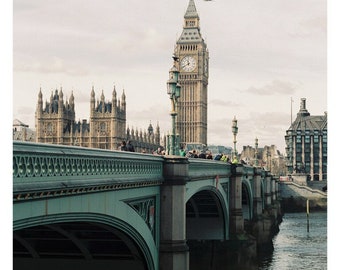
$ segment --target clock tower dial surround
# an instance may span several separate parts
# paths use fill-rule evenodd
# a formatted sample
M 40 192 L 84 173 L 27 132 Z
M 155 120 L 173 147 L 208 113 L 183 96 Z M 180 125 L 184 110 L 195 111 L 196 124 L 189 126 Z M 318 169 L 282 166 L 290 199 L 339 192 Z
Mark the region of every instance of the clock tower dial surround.
M 180 64 L 181 71 L 186 72 L 192 72 L 196 67 L 196 59 L 192 56 L 186 55 L 188 56 L 184 56 L 181 61 Z
M 206 44 L 200 33 L 200 20 L 196 8 L 194 0 L 189 0 L 189 4 L 184 17 L 184 24 L 182 33 L 176 43 L 174 54 L 179 60 L 178 64 L 180 73 L 179 76 L 179 82 L 181 86 L 181 96 L 178 101 L 177 107 L 178 111 L 178 115 L 176 121 L 176 128 L 182 143 L 197 143 L 207 145 L 207 94 L 208 78 L 209 74 L 208 70 L 209 54 Z

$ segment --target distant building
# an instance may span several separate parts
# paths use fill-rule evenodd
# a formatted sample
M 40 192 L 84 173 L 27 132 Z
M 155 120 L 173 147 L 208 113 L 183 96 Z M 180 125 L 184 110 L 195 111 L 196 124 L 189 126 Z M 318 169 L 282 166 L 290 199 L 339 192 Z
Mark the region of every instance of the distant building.
M 278 176 L 286 174 L 285 161 L 284 156 L 280 152 L 275 145 L 267 146 L 257 149 L 257 156 L 255 153 L 255 148 L 249 146 L 243 146 L 243 149 L 240 155 L 240 160 L 244 161 L 248 164 L 254 166 L 257 161 L 257 165 L 264 168 L 269 171 L 273 174 Z
M 212 155 L 223 154 L 225 154 L 231 156 L 232 151 L 232 147 L 228 147 L 220 145 L 208 145 L 208 150 L 211 151 Z
M 97 148 L 115 150 L 120 149 L 121 142 L 131 140 L 136 152 L 145 152 L 150 153 L 160 147 L 160 130 L 158 124 L 155 131 L 150 123 L 148 130 L 143 132 L 128 128 L 126 128 L 126 97 L 124 91 L 119 101 L 114 87 L 111 100 L 106 101 L 103 92 L 96 102 L 94 88 L 92 88 L 90 100 L 90 117 L 89 122 L 85 119 L 80 122 L 75 120 L 75 105 L 73 92 L 68 100 L 64 100 L 62 89 L 58 90 L 51 94 L 50 100 L 43 105 L 43 96 L 40 88 L 38 96 L 38 100 L 35 117 L 36 133 L 36 142 L 55 144 L 80 146 L 92 148 Z
M 35 131 L 29 128 L 29 126 L 23 123 L 17 119 L 16 118 L 13 122 L 13 140 L 24 141 L 28 141 L 35 142 Z
M 286 161 L 288 173 L 304 173 L 308 174 L 310 180 L 327 180 L 327 114 L 315 116 L 311 116 L 306 107 L 306 98 L 301 99 L 300 109 L 295 120 L 286 132 L 285 140 L 286 142 L 286 147 L 287 161 Z

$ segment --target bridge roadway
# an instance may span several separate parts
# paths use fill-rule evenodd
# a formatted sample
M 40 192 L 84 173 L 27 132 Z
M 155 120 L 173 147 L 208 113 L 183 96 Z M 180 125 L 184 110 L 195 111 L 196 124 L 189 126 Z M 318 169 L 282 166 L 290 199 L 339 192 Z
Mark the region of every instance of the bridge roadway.
M 190 241 L 204 242 L 214 240 L 227 241 L 237 235 L 245 234 L 247 224 L 260 219 L 267 209 L 271 209 L 277 200 L 279 183 L 267 170 L 241 165 L 233 166 L 220 161 L 190 159 L 174 156 L 159 156 L 144 154 L 77 147 L 20 142 L 13 142 L 13 258 L 14 269 L 72 269 L 77 266 L 86 269 L 116 269 L 185 270 L 193 268 L 193 261 L 188 260 L 194 255 L 190 251 Z

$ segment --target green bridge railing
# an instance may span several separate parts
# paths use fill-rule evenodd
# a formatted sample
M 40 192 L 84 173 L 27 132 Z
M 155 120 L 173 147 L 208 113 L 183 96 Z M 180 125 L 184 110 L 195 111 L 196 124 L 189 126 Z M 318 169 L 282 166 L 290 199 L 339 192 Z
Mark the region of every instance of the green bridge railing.
M 55 193 L 60 195 L 70 193 L 96 191 L 103 189 L 115 189 L 128 188 L 136 186 L 155 185 L 159 185 L 163 180 L 163 158 L 159 156 L 135 153 L 67 146 L 22 142 L 15 141 L 13 144 L 13 194 L 15 199 L 30 198 L 37 196 L 47 196 Z

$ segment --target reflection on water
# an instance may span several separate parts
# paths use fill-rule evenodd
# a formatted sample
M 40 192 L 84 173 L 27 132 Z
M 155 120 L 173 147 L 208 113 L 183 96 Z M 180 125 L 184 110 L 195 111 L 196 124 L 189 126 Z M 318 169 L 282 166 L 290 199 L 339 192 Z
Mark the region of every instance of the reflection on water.
M 309 232 L 307 232 L 307 219 L 305 213 L 288 213 L 284 214 L 283 220 L 280 226 L 280 232 L 273 238 L 273 251 L 262 255 L 259 261 L 259 270 L 270 270 L 313 269 L 327 269 L 327 212 L 319 212 L 317 213 L 310 213 L 309 218 Z

